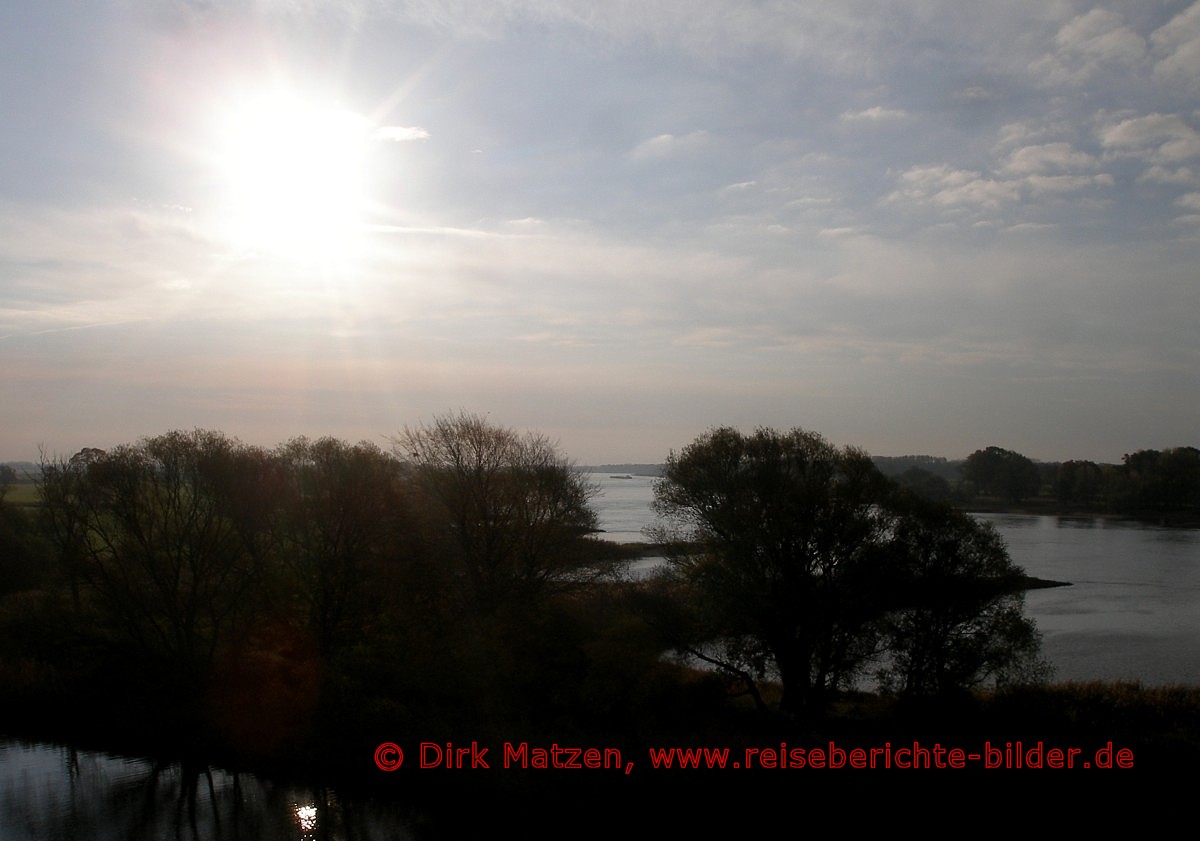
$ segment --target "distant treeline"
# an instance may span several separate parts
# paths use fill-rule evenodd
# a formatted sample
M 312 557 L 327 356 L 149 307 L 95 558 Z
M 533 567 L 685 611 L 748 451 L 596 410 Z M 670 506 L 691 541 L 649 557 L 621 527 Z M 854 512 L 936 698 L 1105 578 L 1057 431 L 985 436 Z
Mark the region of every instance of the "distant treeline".
M 954 461 L 931 456 L 873 457 L 874 464 L 884 473 L 923 497 L 966 505 L 1033 509 L 1052 512 L 1076 512 L 1147 518 L 1176 523 L 1193 523 L 1200 519 L 1200 450 L 1190 446 L 1156 450 L 1141 450 L 1124 456 L 1120 464 L 1100 464 L 1082 459 L 1063 462 L 1036 462 L 1023 455 L 993 445 L 972 453 L 967 459 Z

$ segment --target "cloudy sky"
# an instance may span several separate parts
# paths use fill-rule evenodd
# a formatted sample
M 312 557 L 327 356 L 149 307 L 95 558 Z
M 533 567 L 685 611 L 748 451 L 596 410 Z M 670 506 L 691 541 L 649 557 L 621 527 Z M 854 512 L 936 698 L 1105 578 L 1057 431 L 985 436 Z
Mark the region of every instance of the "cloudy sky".
M 21 459 L 134 440 L 176 428 L 207 427 L 268 446 L 302 433 L 386 442 L 400 427 L 460 408 L 551 435 L 577 461 L 658 461 L 712 425 L 803 427 L 877 453 L 961 456 L 992 443 L 1038 458 L 1115 460 L 1136 449 L 1200 443 L 1200 3 L 1189 0 L 1012 0 L 1004 3 L 763 0 L 109 0 L 93 3 L 45 0 L 0 5 L 0 458 Z

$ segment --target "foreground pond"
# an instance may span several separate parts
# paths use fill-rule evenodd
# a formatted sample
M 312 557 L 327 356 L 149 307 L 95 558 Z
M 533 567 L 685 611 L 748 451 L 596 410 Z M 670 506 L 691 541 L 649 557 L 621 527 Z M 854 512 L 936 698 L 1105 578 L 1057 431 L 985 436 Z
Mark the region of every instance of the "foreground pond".
M 251 774 L 232 774 L 218 769 L 120 757 L 61 746 L 0 740 L 0 838 L 11 841 L 127 841 L 251 839 L 269 841 L 414 838 L 411 813 L 394 803 L 342 801 L 332 790 L 277 784 Z

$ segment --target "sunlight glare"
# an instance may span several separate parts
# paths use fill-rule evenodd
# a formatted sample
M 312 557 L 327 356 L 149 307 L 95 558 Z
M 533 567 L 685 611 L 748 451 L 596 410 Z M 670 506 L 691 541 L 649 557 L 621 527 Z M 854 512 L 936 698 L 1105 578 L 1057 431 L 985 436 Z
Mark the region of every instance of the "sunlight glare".
M 370 120 L 352 111 L 308 101 L 288 92 L 248 98 L 228 110 L 220 122 L 218 167 L 224 195 L 224 217 L 230 240 L 243 249 L 288 257 L 334 261 L 351 259 L 359 247 L 364 227 L 365 167 L 370 136 Z

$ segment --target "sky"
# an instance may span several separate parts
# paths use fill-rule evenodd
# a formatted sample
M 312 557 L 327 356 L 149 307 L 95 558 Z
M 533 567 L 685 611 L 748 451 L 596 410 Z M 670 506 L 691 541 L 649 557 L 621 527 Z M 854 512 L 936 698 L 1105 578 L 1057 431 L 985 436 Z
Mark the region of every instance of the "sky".
M 1038 459 L 1116 461 L 1134 450 L 1200 444 L 1200 1 L 1164 0 L 1089 2 L 602 0 L 43 0 L 0 5 L 0 458 L 34 460 L 180 429 L 209 428 L 267 447 L 301 434 L 386 443 L 400 430 L 458 410 L 548 435 L 578 462 L 658 462 L 713 426 L 805 428 L 878 455 L 929 454 L 958 458 L 992 444 Z

